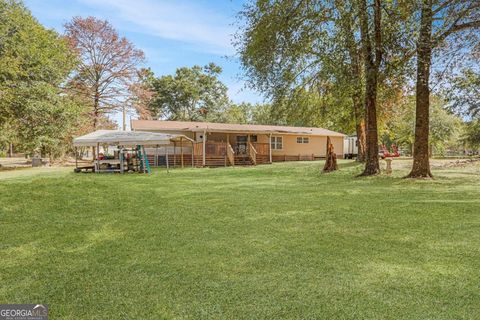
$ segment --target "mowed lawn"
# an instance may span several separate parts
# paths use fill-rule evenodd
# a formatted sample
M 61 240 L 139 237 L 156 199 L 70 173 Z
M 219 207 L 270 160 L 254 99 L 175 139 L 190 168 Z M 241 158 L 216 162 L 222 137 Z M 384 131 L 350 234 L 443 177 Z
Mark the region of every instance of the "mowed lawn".
M 480 319 L 480 165 L 434 169 L 436 179 L 431 181 L 414 181 L 402 179 L 408 165 L 396 170 L 393 177 L 355 178 L 362 168 L 352 162 L 343 161 L 339 173 L 320 174 L 321 162 L 286 163 L 244 168 L 193 169 L 155 170 L 152 175 L 129 174 L 117 175 L 73 174 L 70 169 L 42 172 L 34 175 L 0 172 L 0 201 L 0 303 L 44 303 L 49 305 L 51 319 Z

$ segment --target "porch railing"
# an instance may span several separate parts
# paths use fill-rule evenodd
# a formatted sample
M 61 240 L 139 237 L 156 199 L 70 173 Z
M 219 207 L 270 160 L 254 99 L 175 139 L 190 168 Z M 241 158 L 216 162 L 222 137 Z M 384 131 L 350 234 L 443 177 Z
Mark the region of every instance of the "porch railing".
M 264 156 L 269 155 L 269 143 L 258 143 L 252 142 L 244 144 L 240 149 L 238 145 L 234 147 L 227 142 L 207 141 L 205 144 L 205 157 L 213 157 L 215 158 L 224 157 L 226 162 L 227 160 L 230 165 L 234 165 L 235 156 L 244 156 L 250 158 L 252 164 L 257 164 L 257 155 L 262 155 Z M 199 157 L 203 156 L 203 142 L 198 142 L 194 144 L 193 151 L 194 155 Z
M 258 155 L 269 155 L 269 144 L 267 143 L 261 143 L 251 142 L 251 143 L 257 152 Z M 249 149 L 248 144 L 246 143 L 241 143 L 234 146 L 235 154 L 238 155 L 248 155 Z
M 225 142 L 221 142 L 207 141 L 205 145 L 205 154 L 208 156 L 225 156 L 227 153 L 227 143 Z M 194 155 L 200 156 L 203 155 L 203 144 L 204 143 L 200 142 L 199 143 L 195 143 L 194 148 Z
M 254 147 L 257 152 L 257 154 L 262 155 L 269 155 L 269 152 L 270 148 L 269 143 L 259 143 L 253 142 L 255 143 L 252 143 Z
M 213 156 L 225 156 L 227 152 L 227 147 L 225 142 L 208 142 L 207 140 L 206 147 L 206 155 Z
M 235 154 L 233 149 L 229 142 L 228 144 L 227 142 L 227 157 L 229 162 L 231 166 L 234 166 L 234 154 Z
M 249 152 L 248 153 L 250 159 L 253 165 L 256 165 L 256 158 L 257 152 L 255 148 L 252 143 L 249 142 L 248 145 Z

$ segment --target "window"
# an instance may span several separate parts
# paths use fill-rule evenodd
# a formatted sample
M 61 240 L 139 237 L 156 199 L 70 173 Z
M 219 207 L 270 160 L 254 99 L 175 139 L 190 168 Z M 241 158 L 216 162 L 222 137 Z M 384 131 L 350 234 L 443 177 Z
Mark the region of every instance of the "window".
M 282 150 L 283 148 L 283 138 L 281 137 L 271 137 L 271 148 L 274 150 Z
M 236 136 L 236 142 L 239 143 L 246 143 L 247 141 L 247 136 Z
M 257 141 L 257 135 L 250 135 L 250 141 L 256 143 Z
M 297 137 L 297 143 L 300 144 L 308 144 L 309 142 L 309 138 L 307 137 Z

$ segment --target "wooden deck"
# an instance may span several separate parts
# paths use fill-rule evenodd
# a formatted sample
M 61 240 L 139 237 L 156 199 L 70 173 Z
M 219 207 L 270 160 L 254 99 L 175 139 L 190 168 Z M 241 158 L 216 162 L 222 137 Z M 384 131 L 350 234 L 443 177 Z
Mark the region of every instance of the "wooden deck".
M 268 143 L 250 143 L 250 147 L 242 152 L 235 151 L 229 143 L 223 142 L 209 141 L 205 143 L 205 156 L 203 155 L 204 143 L 193 143 L 193 158 L 191 152 L 182 154 L 161 154 L 156 156 L 153 154 L 148 154 L 148 159 L 151 166 L 166 166 L 168 156 L 168 165 L 172 167 L 192 167 L 192 161 L 194 167 L 200 167 L 202 166 L 211 167 L 265 164 L 270 163 L 269 148 Z
M 223 142 L 208 141 L 205 145 L 205 158 L 203 155 L 203 143 L 193 143 L 193 158 L 191 152 L 182 154 L 168 154 L 168 163 L 170 167 L 202 167 L 245 166 L 257 165 L 270 163 L 269 147 L 269 143 L 251 143 L 245 148 L 233 148 L 229 143 Z M 316 156 L 312 155 L 272 155 L 272 162 L 299 161 L 311 161 L 323 159 L 324 158 Z M 157 159 L 154 154 L 149 154 L 148 159 L 151 166 L 166 166 L 167 162 L 167 155 L 157 155 Z

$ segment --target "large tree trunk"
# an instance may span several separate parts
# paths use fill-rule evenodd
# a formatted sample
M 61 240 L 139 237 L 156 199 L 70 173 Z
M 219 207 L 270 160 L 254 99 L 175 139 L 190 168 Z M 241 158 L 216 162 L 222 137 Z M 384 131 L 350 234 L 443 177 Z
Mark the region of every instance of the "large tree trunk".
M 323 170 L 323 172 L 330 172 L 338 170 L 337 159 L 336 155 L 334 151 L 334 147 L 329 136 L 327 136 L 326 155 L 326 161 Z
M 433 177 L 430 170 L 429 157 L 429 100 L 430 96 L 429 83 L 430 70 L 432 50 L 432 0 L 424 0 L 422 8 L 420 32 L 417 44 L 417 69 L 416 92 L 416 111 L 415 134 L 415 140 L 413 150 L 413 167 L 408 177 L 415 178 L 422 178 Z
M 13 156 L 13 143 L 9 143 L 8 154 L 11 159 Z
M 379 69 L 383 56 L 381 26 L 381 0 L 374 0 L 374 45 L 375 49 L 373 49 L 370 37 L 368 13 L 366 0 L 360 0 L 359 13 L 361 37 L 366 78 L 365 99 L 366 144 L 366 159 L 364 172 L 361 175 L 366 176 L 380 174 L 380 169 L 378 155 L 378 143 L 377 120 L 376 110 L 378 77 Z
M 377 78 L 373 70 L 367 70 L 366 91 L 365 99 L 366 121 L 366 156 L 365 169 L 362 175 L 374 175 L 380 173 L 380 169 L 378 155 L 378 139 L 377 122 L 376 109 L 377 87 Z
M 365 162 L 366 158 L 366 144 L 365 121 L 364 105 L 362 102 L 362 90 L 361 86 L 362 80 L 360 63 L 358 57 L 358 53 L 353 51 L 350 53 L 352 60 L 352 76 L 354 83 L 354 91 L 352 95 L 353 109 L 355 119 L 358 149 L 357 161 L 361 162 Z
M 93 129 L 96 130 L 98 125 L 99 109 L 99 93 L 97 92 L 96 91 L 94 99 L 93 112 Z
M 99 109 L 99 95 L 98 90 L 96 90 L 94 98 L 93 113 L 93 128 L 94 132 L 96 130 L 98 125 Z M 93 150 L 93 160 L 96 160 L 97 150 L 96 152 L 96 147 L 93 147 L 92 152 Z
M 366 156 L 366 141 L 365 122 L 365 118 L 363 114 L 362 109 L 363 105 L 361 101 L 361 97 L 355 96 L 353 98 L 353 102 L 355 118 L 356 127 L 357 141 L 358 152 L 356 160 L 359 162 L 365 162 Z
M 359 125 L 357 125 L 357 144 L 358 142 L 357 148 L 358 146 L 357 162 L 365 163 L 366 159 L 366 136 L 365 123 L 364 118 L 362 118 Z
M 364 106 L 362 102 L 362 75 L 361 60 L 362 56 L 354 33 L 353 26 L 355 16 L 353 12 L 345 8 L 345 2 L 342 0 L 338 0 L 334 3 L 342 13 L 341 18 L 341 24 L 345 32 L 345 44 L 348 50 L 350 61 L 350 66 L 349 73 L 350 81 L 353 90 L 351 96 L 352 100 L 353 112 L 355 123 L 357 139 L 358 154 L 356 159 L 360 162 L 365 162 L 366 153 L 365 121 L 363 110 Z

